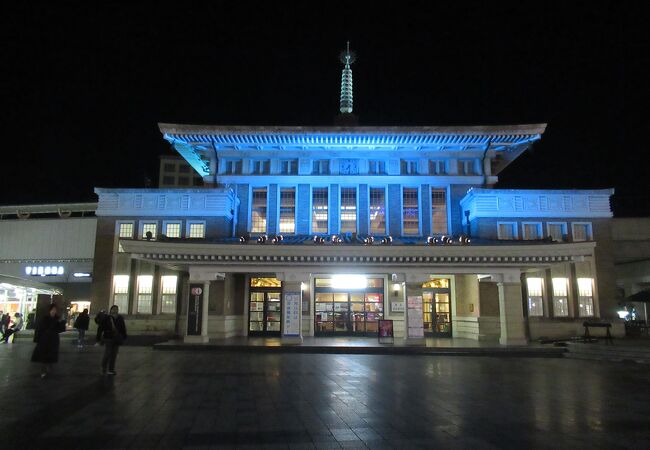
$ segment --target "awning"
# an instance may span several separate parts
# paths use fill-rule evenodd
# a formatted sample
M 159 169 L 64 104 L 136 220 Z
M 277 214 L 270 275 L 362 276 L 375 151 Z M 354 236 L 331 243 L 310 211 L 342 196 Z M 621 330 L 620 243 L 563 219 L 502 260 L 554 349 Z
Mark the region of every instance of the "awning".
M 7 275 L 0 274 L 0 284 L 4 283 L 18 287 L 26 288 L 30 288 L 55 293 L 62 293 L 62 290 L 60 288 L 33 280 Z
M 646 289 L 631 295 L 625 298 L 626 303 L 627 302 L 643 302 L 650 303 L 650 289 Z

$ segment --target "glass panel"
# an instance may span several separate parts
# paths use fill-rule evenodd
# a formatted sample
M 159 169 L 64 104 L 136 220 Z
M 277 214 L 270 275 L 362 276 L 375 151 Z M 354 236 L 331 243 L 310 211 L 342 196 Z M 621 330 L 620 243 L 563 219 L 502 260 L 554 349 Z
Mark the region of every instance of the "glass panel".
M 422 288 L 449 288 L 449 279 L 443 278 L 435 278 L 422 284 Z
M 350 294 L 350 301 L 353 302 L 363 302 L 364 300 L 364 295 L 359 293 L 353 293 L 355 294 Z
M 382 294 L 374 293 L 368 293 L 364 296 L 366 297 L 366 302 L 381 302 L 382 300 L 383 295 Z
M 280 233 L 295 233 L 295 188 L 287 188 L 285 189 L 281 189 L 280 196 Z
M 346 302 L 338 302 L 333 304 L 335 313 L 336 312 L 340 312 L 344 311 L 347 312 L 349 307 L 349 304 Z M 362 303 L 361 306 L 363 307 Z
M 384 285 L 384 279 L 382 278 L 368 278 L 367 281 L 367 287 L 370 288 L 382 288 Z
M 378 324 L 376 320 L 372 321 L 371 322 L 369 318 L 368 321 L 366 323 L 366 332 L 369 333 L 374 333 L 378 332 Z
M 205 236 L 205 224 L 201 223 L 192 223 L 190 224 L 189 233 L 189 237 L 192 238 L 204 238 Z
M 350 303 L 351 311 L 356 312 L 363 312 L 364 310 L 364 304 L 362 303 Z M 375 305 L 373 304 L 372 304 L 373 306 Z
M 279 321 L 277 322 L 267 322 L 267 331 L 271 331 L 278 332 L 280 331 L 280 323 Z
M 334 330 L 334 324 L 331 322 L 318 322 L 316 325 L 316 330 L 320 332 L 333 332 Z
M 315 281 L 315 287 L 331 287 L 332 283 L 332 279 L 330 278 L 317 278 Z
M 382 188 L 370 188 L 370 202 L 369 207 L 370 229 L 370 235 L 382 235 L 386 233 L 386 221 L 385 198 L 385 190 Z
M 333 300 L 333 294 L 329 293 L 316 293 L 315 300 L 317 302 L 332 302 Z
M 312 233 L 328 233 L 328 188 L 313 188 L 312 193 Z
M 402 231 L 404 235 L 415 235 L 419 234 L 419 216 L 418 193 L 418 188 L 403 188 L 402 201 L 402 215 L 403 227 Z
M 262 321 L 263 319 L 263 312 L 251 312 L 250 315 L 250 320 L 253 321 Z
M 120 224 L 119 233 L 119 237 L 122 238 L 129 238 L 129 239 L 133 238 L 133 223 L 122 223 Z
M 262 292 L 252 292 L 250 293 L 251 299 L 251 301 L 258 301 L 263 302 L 264 300 L 264 293 Z
M 348 294 L 346 293 L 336 293 L 338 294 L 334 294 L 334 301 L 337 302 L 347 302 L 348 300 Z
M 357 231 L 357 224 L 356 226 L 357 217 L 356 188 L 341 188 L 340 222 L 340 229 L 341 233 L 351 232 L 352 233 Z
M 281 281 L 276 278 L 272 278 L 250 278 L 250 287 L 281 287 Z
M 356 333 L 364 333 L 366 329 L 365 324 L 365 318 L 363 313 L 353 313 L 351 319 L 352 331 Z
M 249 330 L 252 331 L 263 331 L 263 322 L 255 322 L 251 321 L 249 324 Z
M 278 292 L 269 292 L 271 293 L 267 293 L 267 296 L 268 300 L 275 301 L 280 301 L 281 294 Z
M 262 302 L 251 302 L 250 305 L 250 311 L 263 311 L 264 303 Z
M 334 330 L 336 331 L 343 332 L 347 331 L 347 320 L 348 316 L 347 313 L 334 313 Z
M 251 232 L 258 233 L 262 233 L 266 232 L 267 226 L 267 192 L 266 188 L 260 188 L 258 189 L 253 189 L 252 193 L 251 212 Z
M 333 303 L 318 303 L 318 301 L 315 305 L 315 308 L 316 312 L 323 311 L 333 311 Z

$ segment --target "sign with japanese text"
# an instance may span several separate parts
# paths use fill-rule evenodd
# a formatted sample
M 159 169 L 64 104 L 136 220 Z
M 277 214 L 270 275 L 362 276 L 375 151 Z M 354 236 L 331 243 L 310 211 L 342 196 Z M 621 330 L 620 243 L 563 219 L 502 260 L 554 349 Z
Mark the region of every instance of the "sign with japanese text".
M 300 312 L 301 304 L 301 292 L 286 292 L 284 295 L 284 303 L 283 307 L 284 315 L 284 331 L 283 335 L 288 336 L 299 336 L 301 328 L 301 316 Z

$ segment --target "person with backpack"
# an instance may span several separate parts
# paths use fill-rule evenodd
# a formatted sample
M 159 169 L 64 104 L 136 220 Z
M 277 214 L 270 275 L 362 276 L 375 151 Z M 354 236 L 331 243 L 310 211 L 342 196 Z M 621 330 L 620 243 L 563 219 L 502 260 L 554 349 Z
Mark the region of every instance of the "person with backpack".
M 127 333 L 125 323 L 123 318 L 119 313 L 119 309 L 117 305 L 113 305 L 109 310 L 109 314 L 105 314 L 101 319 L 98 331 L 98 335 L 100 339 L 100 343 L 105 346 L 101 367 L 102 375 L 116 375 L 115 370 L 115 366 L 117 355 L 119 348 L 127 337 Z
M 14 341 L 16 335 L 18 331 L 22 330 L 24 322 L 20 313 L 15 313 L 14 318 L 13 324 L 6 330 L 2 337 L 1 342 L 4 343 L 8 343 L 10 337 L 14 334 Z
M 83 348 L 85 341 L 85 334 L 88 329 L 89 325 L 89 317 L 88 310 L 86 307 L 82 312 L 76 319 L 74 323 L 74 327 L 78 332 L 78 348 Z

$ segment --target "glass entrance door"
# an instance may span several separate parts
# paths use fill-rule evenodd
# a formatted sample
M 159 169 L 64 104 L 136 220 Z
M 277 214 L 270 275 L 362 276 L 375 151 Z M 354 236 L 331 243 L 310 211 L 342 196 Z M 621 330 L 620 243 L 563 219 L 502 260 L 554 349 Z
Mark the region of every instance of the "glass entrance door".
M 254 336 L 279 336 L 281 329 L 281 291 L 265 290 L 263 291 L 251 291 L 249 305 L 249 335 Z
M 440 337 L 451 337 L 451 323 L 450 296 L 448 292 L 427 291 L 423 291 L 423 308 L 424 330 L 425 334 Z
M 316 283 L 314 304 L 315 314 L 315 336 L 345 335 L 368 336 L 375 336 L 378 330 L 377 320 L 383 318 L 383 279 L 369 279 L 369 286 L 365 290 L 345 291 L 331 288 L 329 285 L 321 286 L 330 280 L 317 278 Z

